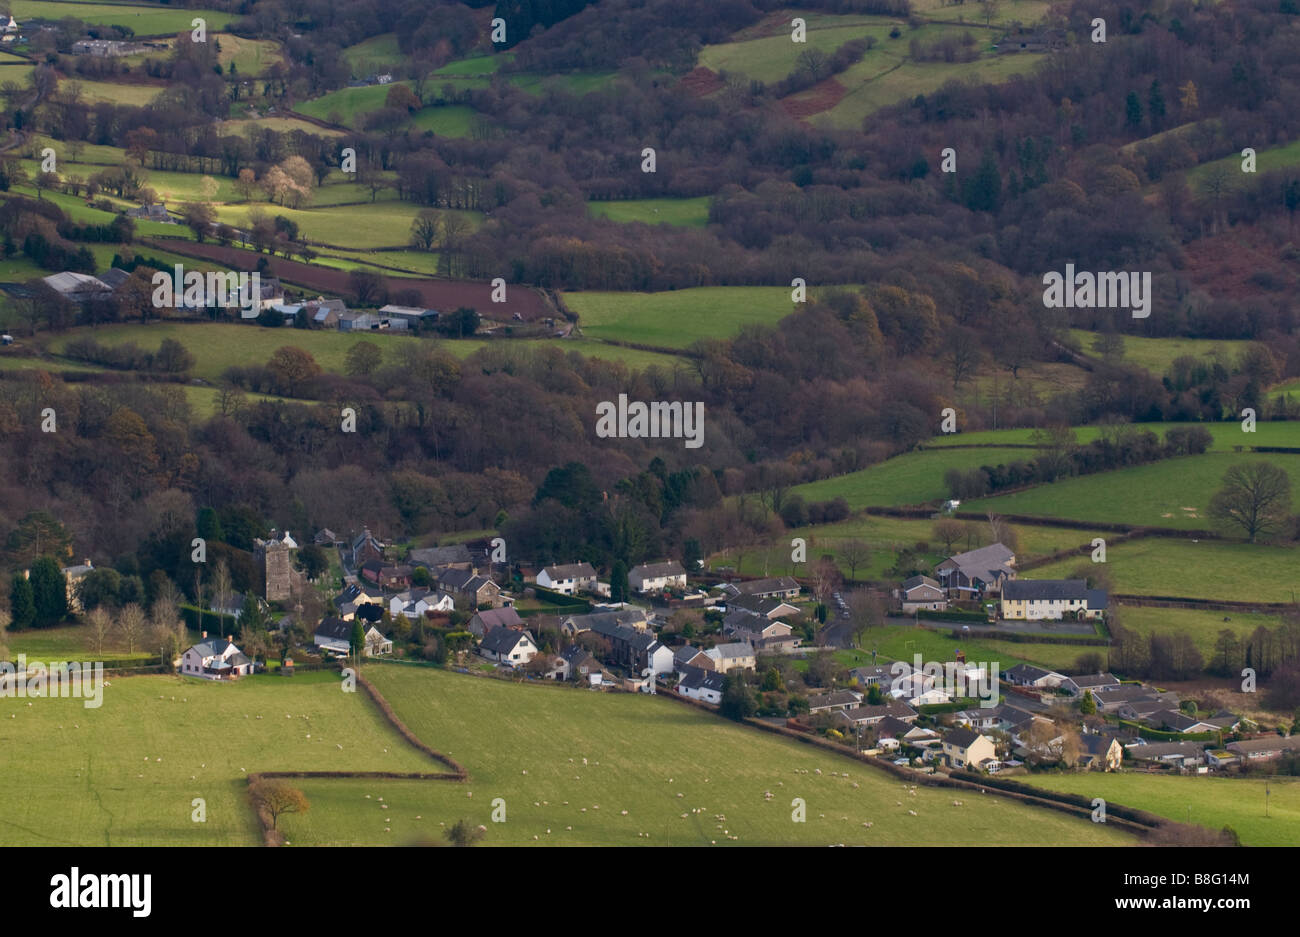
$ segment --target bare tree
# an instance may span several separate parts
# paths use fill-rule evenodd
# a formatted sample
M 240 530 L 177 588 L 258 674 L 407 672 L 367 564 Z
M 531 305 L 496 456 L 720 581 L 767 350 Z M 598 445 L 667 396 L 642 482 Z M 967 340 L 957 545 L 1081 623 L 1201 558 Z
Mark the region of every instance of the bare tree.
M 229 603 L 233 589 L 228 563 L 223 557 L 216 562 L 212 582 L 212 594 L 216 603 L 218 622 L 222 621 L 221 617 Z
M 943 542 L 946 554 L 951 556 L 953 544 L 965 537 L 967 532 L 967 526 L 961 522 L 951 518 L 945 518 L 936 522 L 932 529 L 932 536 L 937 540 Z
M 117 629 L 121 636 L 125 651 L 128 655 L 133 653 L 143 640 L 148 620 L 143 608 L 137 603 L 128 603 L 118 612 Z
M 1291 507 L 1290 478 L 1284 470 L 1269 462 L 1253 462 L 1231 466 L 1224 476 L 1222 488 L 1211 498 L 1208 515 L 1221 525 L 1241 529 L 1253 544 L 1261 534 L 1267 536 L 1283 529 L 1289 519 Z
M 95 657 L 102 657 L 107 647 L 113 628 L 113 621 L 107 610 L 102 607 L 96 607 L 86 614 L 85 621 L 88 632 L 89 649 Z
M 849 580 L 856 580 L 856 570 L 860 567 L 865 567 L 869 564 L 871 555 L 870 547 L 862 540 L 855 538 L 849 540 L 842 544 L 838 552 L 840 558 L 849 568 Z

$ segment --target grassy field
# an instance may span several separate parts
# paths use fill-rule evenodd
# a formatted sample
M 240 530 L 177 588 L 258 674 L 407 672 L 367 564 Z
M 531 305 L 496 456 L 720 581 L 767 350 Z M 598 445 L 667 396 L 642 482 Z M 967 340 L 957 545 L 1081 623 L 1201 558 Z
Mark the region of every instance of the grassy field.
M 836 661 L 845 669 L 872 664 L 870 650 L 876 650 L 880 656 L 877 660 L 903 660 L 911 663 L 919 652 L 925 661 L 954 661 L 954 651 L 961 649 L 969 661 L 998 662 L 1000 672 L 1022 663 L 1030 663 L 1053 669 L 1070 668 L 1081 654 L 1099 652 L 1105 655 L 1106 648 L 1080 645 L 1024 643 L 981 639 L 953 639 L 949 630 L 936 630 L 899 625 L 888 625 L 863 632 L 860 649 L 834 651 Z M 807 661 L 799 661 L 796 669 L 807 667 Z M 955 623 L 953 627 L 960 628 L 961 623 Z
M 19 654 L 25 654 L 30 661 L 40 661 L 44 662 L 102 660 L 106 663 L 114 661 L 150 661 L 155 664 L 159 661 L 156 651 L 140 650 L 129 653 L 119 647 L 109 648 L 97 657 L 92 657 L 88 639 L 88 629 L 79 625 L 55 628 L 9 632 L 4 635 L 3 642 L 8 648 L 8 659 L 13 660 Z
M 1140 366 L 1158 376 L 1163 376 L 1176 358 L 1187 355 L 1199 358 L 1218 352 L 1226 356 L 1226 361 L 1232 362 L 1253 343 L 1248 341 L 1177 338 L 1151 338 L 1123 335 L 1124 347 L 1123 363 Z M 1098 333 L 1073 329 L 1068 332 L 1085 354 L 1094 355 L 1092 344 Z
M 1237 188 L 1234 184 L 1248 178 L 1241 173 L 1242 159 L 1239 149 L 1235 154 L 1202 164 L 1187 171 L 1186 175 L 1191 186 L 1199 191 L 1211 173 L 1220 168 L 1226 169 L 1230 188 Z M 1256 172 L 1259 174 L 1300 165 L 1300 139 L 1284 145 L 1256 150 Z
M 233 135 L 225 131 L 234 131 L 236 135 L 241 134 L 249 128 L 264 128 L 283 133 L 299 130 L 312 135 L 327 137 L 335 137 L 343 135 L 342 131 L 320 127 L 302 119 L 289 117 L 263 117 L 254 119 L 237 119 L 225 121 L 221 126 L 222 136 Z
M 792 490 L 810 501 L 823 501 L 843 496 L 853 510 L 871 506 L 897 506 L 918 504 L 945 499 L 950 495 L 943 479 L 949 468 L 966 469 L 1024 458 L 1033 453 L 1028 450 L 1006 449 L 952 449 L 906 453 L 859 471 L 798 486 Z
M 800 537 L 806 539 L 809 561 L 815 560 L 824 554 L 831 554 L 847 577 L 850 567 L 839 558 L 846 541 L 857 539 L 867 543 L 871 550 L 869 562 L 856 570 L 856 579 L 884 579 L 899 551 L 924 541 L 930 548 L 926 555 L 938 562 L 945 558 L 942 543 L 933 536 L 934 521 L 865 515 L 861 515 L 835 524 L 815 525 L 793 529 L 763 546 L 748 548 L 740 557 L 739 574 L 756 576 L 797 574 L 798 568 L 789 559 L 791 538 Z M 1090 542 L 1095 533 L 1086 530 L 1032 525 L 1022 525 L 1015 528 L 1020 546 L 1017 556 L 1019 562 Z M 710 558 L 712 565 L 737 567 L 738 554 L 733 550 L 716 554 Z M 987 525 L 971 522 L 970 526 L 982 537 L 987 537 Z M 968 548 L 965 541 L 954 544 L 954 552 Z M 975 539 L 969 548 L 980 547 L 986 540 Z
M 79 89 L 81 99 L 86 102 L 101 102 L 141 107 L 145 106 L 166 89 L 161 85 L 75 79 L 67 85 L 75 84 Z M 66 92 L 67 87 L 60 89 Z
M 217 60 L 229 73 L 229 66 L 233 61 L 237 75 L 247 78 L 260 75 L 273 64 L 284 62 L 284 58 L 278 43 L 272 40 L 243 38 L 232 34 L 223 34 L 218 37 L 221 47 Z
M 724 338 L 735 334 L 746 324 L 774 324 L 794 310 L 787 287 L 705 287 L 655 293 L 575 292 L 564 293 L 564 302 L 580 316 L 579 326 L 587 337 L 633 342 L 667 348 L 686 348 L 701 338 Z
M 249 212 L 256 206 L 271 216 L 282 215 L 297 223 L 302 236 L 311 241 L 357 248 L 393 246 L 404 247 L 409 244 L 411 223 L 423 207 L 410 202 L 385 201 L 350 205 L 295 209 L 263 202 L 217 206 L 217 219 L 239 227 L 247 227 Z M 472 228 L 477 228 L 483 218 L 479 212 L 456 212 L 468 219 Z
M 176 203 L 201 200 L 200 184 L 204 178 L 203 174 L 145 169 L 143 173 L 146 185 L 155 189 L 162 201 L 172 207 L 177 207 Z M 61 177 L 76 176 L 85 179 L 103 170 L 103 166 L 91 163 L 74 162 L 63 158 L 63 147 L 55 145 L 58 170 Z M 219 184 L 214 201 L 234 201 L 239 198 L 229 177 L 214 174 L 210 177 Z M 20 161 L 31 179 L 39 171 L 40 161 L 32 159 L 25 159 Z
M 653 845 L 915 844 L 1065 842 L 1083 844 L 1119 844 L 1131 841 L 1115 831 L 1049 811 L 1034 811 L 998 797 L 967 796 L 962 807 L 954 807 L 952 793 L 920 788 L 910 795 L 901 782 L 852 760 L 738 726 L 666 699 L 516 685 L 391 664 L 368 667 L 367 674 L 419 737 L 467 766 L 471 779 L 464 785 L 353 785 L 325 803 L 329 809 L 288 818 L 285 831 L 292 843 L 412 841 L 463 818 L 488 826 L 484 844 Z M 352 814 L 344 797 L 370 812 L 377 802 L 363 800 L 366 793 L 384 797 L 390 810 Z M 807 822 L 791 823 L 791 800 L 798 796 L 807 802 Z M 506 822 L 492 823 L 493 798 L 505 800 Z M 360 815 L 353 826 L 335 826 Z
M 1267 461 L 1285 469 L 1291 477 L 1293 490 L 1300 489 L 1300 456 L 1284 454 L 1210 453 L 1068 479 L 1015 493 L 962 503 L 965 510 L 1058 517 L 1096 522 L 1134 524 L 1201 530 L 1212 526 L 1206 512 L 1211 497 L 1221 486 L 1223 475 L 1231 466 L 1249 461 Z M 996 450 L 955 450 L 975 453 Z
M 384 33 L 369 38 L 342 50 L 343 57 L 351 68 L 353 77 L 360 79 L 382 70 L 390 70 L 403 64 L 407 59 L 399 49 L 396 33 Z
M 1214 643 L 1220 631 L 1227 629 L 1240 636 L 1245 636 L 1260 626 L 1275 628 L 1281 621 L 1276 617 L 1259 614 L 1235 612 L 1229 613 L 1191 609 L 1142 607 L 1122 605 L 1119 610 L 1122 627 L 1144 634 L 1187 634 L 1192 638 L 1207 664 L 1214 659 Z M 1231 620 L 1224 622 L 1225 616 Z
M 1265 816 L 1265 781 L 1239 778 L 1180 776 L 1156 776 L 1133 773 L 1108 773 L 1093 772 L 1084 774 L 1044 774 L 1018 779 L 1045 788 L 1103 798 L 1164 816 L 1179 822 L 1190 822 L 1214 829 L 1230 826 L 1238 833 L 1244 846 L 1294 846 L 1300 839 L 1300 782 L 1294 779 L 1269 781 L 1268 816 Z
M 7 5 L 11 14 L 20 22 L 36 17 L 54 21 L 70 16 L 74 16 L 90 25 L 120 25 L 130 27 L 137 37 L 191 32 L 191 21 L 196 17 L 204 17 L 210 41 L 215 32 L 223 28 L 236 18 L 233 14 L 213 10 L 195 9 L 168 9 L 152 5 L 120 5 L 97 3 L 76 3 L 75 7 L 65 2 L 49 2 L 45 0 L 11 0 Z
M 1230 452 L 1239 446 L 1300 447 L 1300 421 L 1258 422 L 1254 434 L 1244 433 L 1240 421 L 1217 423 L 1154 423 L 1132 424 L 1137 430 L 1154 432 L 1162 440 L 1169 429 L 1197 426 L 1206 429 L 1213 438 L 1210 452 Z M 934 437 L 926 442 L 927 448 L 973 445 L 1031 445 L 1036 431 L 1028 428 L 1018 429 L 945 434 Z M 1078 443 L 1085 444 L 1100 436 L 1104 428 L 1096 426 L 1077 426 L 1072 428 Z M 1027 450 L 1025 458 L 1033 457 L 1034 453 Z
M 362 87 L 341 89 L 295 105 L 295 110 L 310 117 L 325 120 L 333 120 L 336 115 L 339 122 L 351 127 L 360 126 L 356 123 L 365 115 L 382 108 L 390 89 L 397 84 L 406 84 L 409 88 L 409 82 L 395 82 L 387 85 L 370 85 Z
M 1107 550 L 1107 566 L 1116 592 L 1141 595 L 1169 595 L 1234 601 L 1290 602 L 1300 588 L 1300 552 L 1293 548 L 1207 540 L 1198 541 L 1167 538 L 1148 538 L 1119 544 Z M 1079 561 L 1071 560 L 1044 566 L 1025 574 L 1029 578 L 1042 579 L 1063 578 Z
M 45 191 L 40 194 L 43 199 L 54 203 L 64 210 L 75 223 L 110 224 L 118 212 L 108 212 L 87 206 L 82 198 L 49 191 Z M 166 236 L 192 238 L 189 230 L 183 226 L 143 220 L 135 220 L 135 231 L 138 236 Z M 36 189 L 29 185 L 13 185 L 10 192 L 36 199 L 38 194 Z M 119 207 L 125 207 L 128 203 L 113 199 L 114 203 Z M 6 197 L 6 193 L 0 193 L 0 198 Z
M 423 108 L 412 116 L 410 126 L 417 131 L 430 131 L 438 136 L 462 138 L 469 136 L 473 128 L 476 112 L 472 108 L 461 105 L 450 105 Z
M 672 198 L 589 202 L 587 207 L 592 215 L 620 222 L 642 222 L 648 224 L 667 224 L 702 227 L 708 223 L 710 197 L 699 197 L 686 199 L 676 199 Z
M 361 693 L 342 693 L 335 673 L 317 672 L 292 677 L 255 676 L 230 685 L 168 675 L 110 678 L 99 709 L 85 709 L 81 699 L 0 699 L 0 744 L 8 751 L 40 752 L 39 758 L 6 758 L 0 772 L 5 781 L 0 799 L 0 841 L 8 845 L 256 845 L 260 841 L 256 822 L 246 800 L 246 773 L 262 770 L 359 770 L 430 771 L 431 762 L 403 742 Z M 192 822 L 193 798 L 206 800 L 206 823 Z M 316 821 L 332 827 L 330 804 L 313 806 Z

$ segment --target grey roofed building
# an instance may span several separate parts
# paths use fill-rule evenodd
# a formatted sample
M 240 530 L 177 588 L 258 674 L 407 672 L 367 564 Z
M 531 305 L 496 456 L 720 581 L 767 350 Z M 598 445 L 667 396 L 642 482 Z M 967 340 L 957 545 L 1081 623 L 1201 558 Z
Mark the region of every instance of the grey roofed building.
M 951 729 L 943 735 L 942 740 L 946 743 L 963 749 L 967 748 L 981 737 L 981 733 L 974 730 L 962 727 Z
M 927 585 L 933 588 L 941 588 L 940 584 L 937 580 L 925 575 L 916 575 L 904 580 L 901 584 L 901 589 L 905 592 L 922 585 Z
M 193 645 L 193 649 L 200 654 L 204 658 L 221 655 L 229 648 L 233 646 L 233 642 L 221 637 L 204 638 L 200 643 Z
M 438 567 L 459 565 L 464 566 L 472 566 L 472 556 L 466 544 L 461 543 L 440 547 L 415 549 L 410 551 L 407 559 L 412 565 L 423 566 L 430 569 Z
M 596 571 L 590 563 L 583 562 L 578 563 L 548 566 L 542 567 L 552 581 L 559 581 L 571 579 L 595 579 L 597 575 Z
M 1012 567 L 1014 552 L 1001 543 L 995 543 L 975 550 L 957 554 L 936 565 L 936 578 L 948 589 L 954 591 L 980 591 L 983 587 L 996 584 L 1004 578 L 1015 579 L 1016 573 Z
M 741 594 L 730 598 L 727 602 L 728 608 L 742 609 L 767 618 L 797 614 L 798 609 L 780 598 L 756 595 Z
M 601 612 L 570 616 L 563 620 L 562 625 L 566 631 L 574 634 L 589 631 L 607 635 L 613 634 L 619 626 L 626 626 L 642 630 L 646 627 L 645 612 L 640 609 L 633 608 L 610 612 Z
M 721 693 L 724 688 L 725 677 L 722 673 L 689 666 L 683 668 L 683 674 L 678 684 L 679 689 L 697 690 L 701 689 Z
M 114 291 L 121 287 L 131 276 L 131 272 L 115 267 L 95 277 Z
M 1018 579 L 1005 583 L 1001 592 L 1004 600 L 1015 601 L 1059 601 L 1086 600 L 1089 592 L 1086 582 L 1080 579 L 1072 580 L 1022 580 Z
M 68 271 L 64 271 L 41 278 L 43 282 L 62 296 L 75 302 L 82 302 L 112 293 L 112 287 L 92 275 Z
M 485 634 L 480 644 L 481 649 L 500 655 L 506 654 L 515 648 L 524 637 L 535 644 L 529 632 L 501 626 L 492 629 Z
M 683 664 L 688 663 L 703 652 L 697 647 L 688 644 L 680 646 L 674 650 L 674 661 L 679 664 Z
M 1027 686 L 1032 685 L 1037 681 L 1049 677 L 1062 677 L 1062 675 L 1027 664 L 1019 664 L 1003 673 L 1008 681 L 1014 684 Z
M 685 576 L 685 570 L 680 563 L 674 560 L 664 562 L 640 564 L 629 570 L 629 583 L 653 579 Z
M 350 643 L 353 624 L 336 617 L 325 617 L 320 623 L 315 631 L 314 636 L 333 641 L 342 641 Z
M 878 738 L 895 738 L 900 739 L 904 737 L 910 732 L 918 728 L 891 715 L 885 717 L 875 724 L 874 728 Z
M 130 217 L 135 219 L 152 221 L 161 223 L 176 224 L 176 220 L 168 212 L 164 204 L 152 203 L 130 209 L 125 213 Z
M 1127 746 L 1127 751 L 1132 759 L 1145 761 L 1170 760 L 1182 761 L 1189 760 L 1196 762 L 1203 760 L 1205 747 L 1204 743 L 1177 741 L 1175 742 L 1153 743 Z
M 744 595 L 767 597 L 771 597 L 780 595 L 789 596 L 797 595 L 801 588 L 796 580 L 791 577 L 776 577 L 726 584 L 723 588 L 728 594 L 737 596 Z
M 733 660 L 754 656 L 754 649 L 752 645 L 746 642 L 728 642 L 716 646 L 710 650 L 715 653 L 709 655 L 721 660 Z
M 380 315 L 401 318 L 410 321 L 436 321 L 440 315 L 439 311 L 431 308 L 413 307 L 392 304 L 388 304 L 378 310 Z
M 847 690 L 836 690 L 829 693 L 808 696 L 809 712 L 828 711 L 836 709 L 852 709 L 857 708 L 863 698 L 862 694 Z
M 477 611 L 470 619 L 466 627 L 469 632 L 477 637 L 483 637 L 491 630 L 498 627 L 505 627 L 517 630 L 523 630 L 524 623 L 513 607 L 505 607 L 498 609 Z
M 860 705 L 855 709 L 838 713 L 837 716 L 855 724 L 860 723 L 877 723 L 886 717 L 892 716 L 904 722 L 910 722 L 915 720 L 918 714 L 912 707 L 898 700 L 891 699 L 882 704 L 874 705 Z
M 1082 675 L 1067 677 L 1062 685 L 1071 686 L 1079 690 L 1096 688 L 1111 685 L 1119 685 L 1119 680 L 1112 674 L 1108 672 L 1090 675 Z
M 1106 610 L 1108 607 L 1108 593 L 1106 590 L 1094 589 L 1089 589 L 1086 593 L 1086 600 L 1089 610 Z

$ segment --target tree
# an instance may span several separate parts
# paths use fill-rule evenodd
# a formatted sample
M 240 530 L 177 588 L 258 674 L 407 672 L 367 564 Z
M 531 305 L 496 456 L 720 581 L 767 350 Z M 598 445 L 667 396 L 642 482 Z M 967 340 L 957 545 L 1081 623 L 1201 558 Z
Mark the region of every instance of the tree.
M 870 563 L 871 551 L 869 547 L 864 541 L 854 538 L 844 543 L 838 552 L 840 558 L 849 568 L 849 580 L 856 579 L 856 572 L 857 568 L 866 566 Z
M 182 216 L 185 224 L 194 234 L 198 242 L 202 244 L 216 217 L 216 212 L 212 204 L 201 202 L 186 203 L 182 208 Z
M 1080 713 L 1085 716 L 1095 714 L 1097 709 L 1095 700 L 1090 692 L 1084 692 L 1080 702 Z
M 89 634 L 88 641 L 90 651 L 97 658 L 102 657 L 107 648 L 113 628 L 113 621 L 108 611 L 103 608 L 95 608 L 85 616 L 85 623 Z
M 719 711 L 723 716 L 738 721 L 742 721 L 756 712 L 757 704 L 754 695 L 747 682 L 744 671 L 732 670 L 725 675 L 723 692 Z
M 438 241 L 441 228 L 441 215 L 436 209 L 427 208 L 421 210 L 411 224 L 411 242 L 414 247 L 427 251 L 432 251 L 434 244 Z
M 36 617 L 36 609 L 32 585 L 29 579 L 20 572 L 15 572 L 11 578 L 10 602 L 11 626 L 13 630 L 23 630 L 34 625 Z
M 1125 110 L 1126 122 L 1130 128 L 1136 130 L 1141 128 L 1143 119 L 1142 108 L 1138 95 L 1135 91 L 1129 91 L 1126 97 Z
M 462 818 L 455 823 L 445 831 L 444 836 L 453 846 L 462 847 L 469 847 L 480 841 L 486 833 L 486 827 L 482 825 L 474 825 L 471 820 Z
M 30 575 L 35 611 L 35 627 L 46 627 L 59 623 L 65 619 L 68 614 L 66 581 L 58 562 L 53 557 L 43 556 L 32 565 Z
M 259 779 L 250 786 L 249 794 L 254 807 L 259 812 L 264 812 L 272 819 L 272 830 L 277 828 L 279 818 L 283 815 L 308 812 L 310 805 L 309 801 L 301 791 L 282 781 L 276 780 Z
M 359 617 L 353 620 L 350 638 L 350 649 L 353 656 L 358 659 L 365 645 L 365 630 Z
M 1286 471 L 1269 462 L 1250 462 L 1233 466 L 1224 474 L 1222 488 L 1212 497 L 1209 507 L 1209 516 L 1222 526 L 1241 529 L 1253 544 L 1261 534 L 1267 536 L 1281 531 L 1288 522 L 1291 508 L 1290 480 Z
M 267 364 L 267 368 L 275 374 L 284 389 L 293 391 L 299 389 L 301 385 L 321 374 L 321 368 L 310 353 L 295 346 L 282 346 L 273 353 Z
M 381 348 L 370 341 L 360 341 L 351 346 L 345 356 L 345 372 L 351 376 L 368 376 L 381 366 L 383 357 Z
M 965 537 L 966 533 L 966 525 L 954 518 L 947 518 L 937 521 L 932 528 L 932 536 L 937 540 L 943 542 L 946 555 L 952 555 L 953 544 Z
M 379 275 L 371 271 L 361 270 L 354 270 L 349 273 L 349 284 L 358 304 L 364 306 L 372 304 L 372 300 L 378 300 L 383 290 L 383 280 Z
M 297 560 L 298 564 L 308 579 L 314 581 L 329 569 L 329 563 L 328 556 L 322 548 L 315 544 L 309 544 L 308 546 L 298 551 Z M 429 571 L 425 570 L 426 584 Z
M 24 516 L 15 529 L 9 533 L 6 543 L 6 552 L 11 565 L 24 567 L 29 566 L 42 556 L 49 555 L 61 560 L 72 556 L 71 538 L 62 524 L 50 513 L 42 510 L 30 512 Z
M 409 113 L 420 109 L 422 105 L 418 96 L 411 88 L 404 84 L 395 83 L 390 86 L 385 99 L 385 107 L 392 108 L 403 108 Z
M 237 179 L 233 185 L 239 195 L 246 201 L 251 199 L 254 191 L 257 186 L 257 182 L 255 172 L 250 168 L 240 169 Z
M 218 616 L 225 614 L 233 591 L 233 584 L 229 564 L 226 558 L 222 557 L 216 562 L 211 583 L 211 594 L 216 603 L 216 607 L 218 611 Z
M 117 629 L 121 637 L 125 651 L 129 654 L 133 653 L 142 641 L 148 619 L 143 609 L 139 604 L 132 602 L 124 606 L 118 614 Z
M 624 560 L 616 560 L 612 567 L 610 575 L 611 602 L 623 602 L 627 600 L 629 593 L 628 568 Z

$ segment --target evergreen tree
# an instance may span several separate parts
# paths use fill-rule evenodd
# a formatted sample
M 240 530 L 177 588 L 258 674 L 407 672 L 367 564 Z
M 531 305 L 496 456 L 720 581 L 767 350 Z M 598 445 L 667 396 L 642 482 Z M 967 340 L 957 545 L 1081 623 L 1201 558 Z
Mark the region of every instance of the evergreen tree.
M 66 581 L 58 561 L 48 556 L 43 556 L 32 565 L 30 578 L 35 608 L 35 626 L 40 627 L 48 627 L 64 620 L 68 613 L 66 586 Z
M 226 542 L 220 519 L 216 511 L 208 506 L 198 512 L 196 525 L 198 536 L 209 542 Z
M 986 150 L 975 173 L 963 188 L 963 195 L 966 206 L 973 211 L 996 212 L 1000 206 L 1002 193 L 1002 182 L 996 158 L 992 150 Z
M 34 624 L 36 612 L 32 587 L 30 581 L 20 571 L 12 576 L 10 595 L 11 626 L 12 630 L 22 630 L 30 627 Z
M 629 590 L 627 565 L 621 560 L 617 560 L 613 565 L 610 576 L 611 600 L 615 602 L 622 602 L 627 600 Z
M 1127 96 L 1126 101 L 1126 121 L 1129 126 L 1134 129 L 1139 129 L 1142 125 L 1142 107 L 1136 92 L 1130 91 Z
M 354 618 L 352 628 L 350 644 L 352 654 L 359 657 L 365 644 L 365 630 L 359 618 Z
M 740 721 L 754 714 L 758 708 L 752 692 L 747 683 L 743 672 L 734 670 L 726 674 L 720 708 L 721 714 L 733 720 Z

